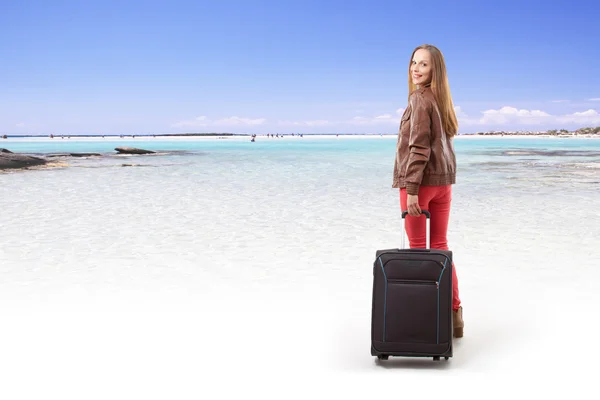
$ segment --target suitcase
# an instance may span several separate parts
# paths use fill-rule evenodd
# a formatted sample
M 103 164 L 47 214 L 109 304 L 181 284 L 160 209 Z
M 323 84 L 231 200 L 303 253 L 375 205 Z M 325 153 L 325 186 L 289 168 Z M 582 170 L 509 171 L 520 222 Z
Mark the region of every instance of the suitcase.
M 371 333 L 371 356 L 377 356 L 379 360 L 386 360 L 391 356 L 414 357 L 431 357 L 438 362 L 442 356 L 447 360 L 453 355 L 452 314 L 452 251 L 430 249 L 430 212 L 422 210 L 426 217 L 426 249 L 405 249 L 405 218 L 409 212 L 402 211 L 402 244 L 400 249 L 377 250 L 373 271 L 372 320 Z

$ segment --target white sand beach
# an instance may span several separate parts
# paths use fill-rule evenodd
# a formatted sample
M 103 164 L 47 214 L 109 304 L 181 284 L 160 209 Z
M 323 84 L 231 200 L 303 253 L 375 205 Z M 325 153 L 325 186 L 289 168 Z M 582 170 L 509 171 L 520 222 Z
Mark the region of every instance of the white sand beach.
M 124 135 L 123 137 L 115 136 L 80 136 L 76 135 L 50 138 L 46 136 L 42 137 L 37 136 L 33 137 L 10 137 L 7 139 L 0 140 L 0 146 L 8 147 L 11 143 L 28 142 L 32 141 L 43 143 L 56 143 L 72 141 L 93 142 L 121 141 L 131 144 L 131 142 L 143 142 L 148 140 L 153 142 L 194 141 L 213 141 L 217 140 L 240 141 L 250 141 L 252 135 L 248 134 L 237 134 L 233 135 L 222 135 L 200 136 L 182 135 L 154 136 Z M 286 134 L 271 137 L 264 134 L 258 134 L 255 139 L 257 141 L 296 140 L 294 141 L 309 140 L 328 140 L 332 139 L 345 140 L 354 140 L 379 138 L 386 139 L 397 139 L 397 133 L 391 133 L 389 134 L 305 134 L 303 136 Z M 523 134 L 499 135 L 490 135 L 460 134 L 455 137 L 458 140 L 477 140 L 496 139 L 500 138 L 505 139 L 567 139 L 571 138 L 580 139 L 596 139 L 600 138 L 600 134 L 562 135 L 533 135 Z

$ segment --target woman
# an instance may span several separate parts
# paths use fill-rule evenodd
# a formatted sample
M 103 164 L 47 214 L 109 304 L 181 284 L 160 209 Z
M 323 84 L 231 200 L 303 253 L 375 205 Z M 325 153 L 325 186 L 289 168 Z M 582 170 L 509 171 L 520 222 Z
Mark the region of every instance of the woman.
M 431 248 L 448 250 L 447 231 L 451 205 L 452 187 L 456 180 L 456 159 L 452 141 L 458 130 L 458 124 L 452 100 L 443 56 L 439 49 L 431 45 L 421 45 L 413 51 L 409 65 L 409 92 L 408 105 L 402 117 L 398 136 L 397 149 L 393 179 L 393 188 L 399 188 L 401 209 L 409 211 L 405 221 L 406 230 L 411 248 L 426 248 L 426 234 L 425 217 L 420 215 L 422 209 L 428 210 L 431 216 L 430 225 L 430 241 Z M 453 264 L 453 289 L 452 300 L 454 337 L 462 337 L 464 325 L 456 272 Z

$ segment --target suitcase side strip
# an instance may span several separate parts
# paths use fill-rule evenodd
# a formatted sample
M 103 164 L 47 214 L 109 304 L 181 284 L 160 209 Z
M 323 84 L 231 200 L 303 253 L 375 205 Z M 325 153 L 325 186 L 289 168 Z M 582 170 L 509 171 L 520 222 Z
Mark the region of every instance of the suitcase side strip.
M 386 323 L 386 319 L 387 295 L 387 288 L 388 284 L 387 280 L 387 276 L 382 262 L 381 257 L 379 257 L 379 260 L 382 272 L 384 276 L 384 283 L 385 281 L 384 290 L 384 299 L 383 320 L 383 337 L 382 341 L 385 342 Z
M 440 284 L 442 280 L 443 274 L 445 272 L 448 259 L 447 256 L 444 261 L 443 267 L 437 282 L 438 286 L 437 297 L 437 331 L 436 344 L 439 344 L 440 328 L 440 297 L 439 284 Z

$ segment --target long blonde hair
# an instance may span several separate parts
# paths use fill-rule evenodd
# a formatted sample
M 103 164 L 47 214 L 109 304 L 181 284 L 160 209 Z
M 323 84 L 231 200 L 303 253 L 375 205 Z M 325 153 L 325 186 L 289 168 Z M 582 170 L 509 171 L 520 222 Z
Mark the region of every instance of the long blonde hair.
M 416 88 L 412 81 L 410 69 L 414 55 L 418 49 L 423 49 L 429 51 L 431 58 L 431 89 L 437 103 L 441 115 L 443 128 L 447 135 L 452 136 L 458 133 L 458 122 L 454 108 L 448 80 L 444 58 L 442 53 L 436 46 L 425 44 L 415 48 L 409 61 L 408 77 L 409 99 L 411 94 Z

